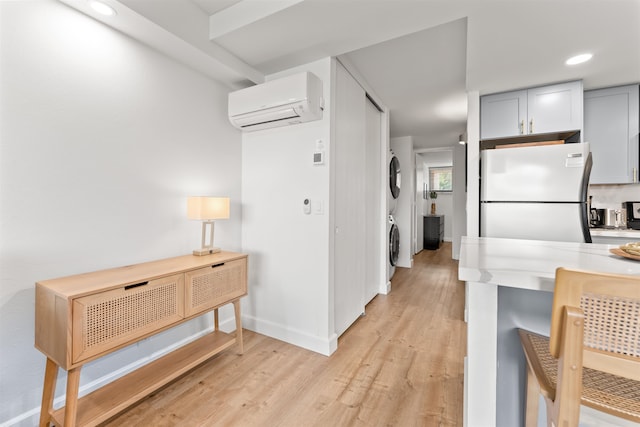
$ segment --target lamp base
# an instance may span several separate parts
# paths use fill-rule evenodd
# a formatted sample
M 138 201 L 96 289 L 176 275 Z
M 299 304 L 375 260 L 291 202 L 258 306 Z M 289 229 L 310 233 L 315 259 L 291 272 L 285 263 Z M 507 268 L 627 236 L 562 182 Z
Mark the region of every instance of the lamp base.
M 197 249 L 193 251 L 193 255 L 200 256 L 212 254 L 216 253 L 221 252 L 221 248 L 214 248 L 210 247 L 208 248 L 204 247 L 206 248 Z

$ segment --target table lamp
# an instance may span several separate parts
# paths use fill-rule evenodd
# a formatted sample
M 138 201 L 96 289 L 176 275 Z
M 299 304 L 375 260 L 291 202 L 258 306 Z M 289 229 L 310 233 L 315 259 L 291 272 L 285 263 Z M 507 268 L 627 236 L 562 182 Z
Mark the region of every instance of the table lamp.
M 202 221 L 202 247 L 193 251 L 193 254 L 200 256 L 220 252 L 220 248 L 213 247 L 214 237 L 214 220 L 219 219 L 229 219 L 229 198 L 223 197 L 213 197 L 189 196 L 187 202 L 187 215 L 189 219 Z M 209 242 L 207 243 L 206 235 L 209 234 Z M 207 233 L 207 228 L 209 228 L 209 232 Z

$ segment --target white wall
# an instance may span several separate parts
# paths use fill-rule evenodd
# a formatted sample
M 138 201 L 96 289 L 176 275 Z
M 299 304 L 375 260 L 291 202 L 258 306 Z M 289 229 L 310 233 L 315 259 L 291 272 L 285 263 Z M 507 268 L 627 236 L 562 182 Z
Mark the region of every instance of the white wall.
M 401 267 L 411 268 L 413 263 L 412 244 L 414 219 L 415 189 L 415 161 L 413 149 L 413 138 L 409 136 L 407 137 L 392 138 L 390 141 L 390 147 L 400 162 L 401 178 L 401 188 L 399 196 L 397 200 L 397 207 L 393 215 L 399 230 L 400 235 L 399 256 L 396 266 Z
M 329 234 L 331 141 L 330 136 L 332 60 L 327 58 L 308 65 L 270 76 L 269 79 L 304 71 L 311 71 L 323 81 L 325 108 L 322 120 L 243 134 L 242 151 L 243 251 L 250 255 L 249 294 L 243 301 L 243 319 L 247 328 L 324 354 L 335 352 L 337 341 L 334 332 L 329 266 L 330 240 Z M 319 139 L 325 146 L 325 164 L 317 167 L 312 164 L 314 150 Z M 303 214 L 303 201 L 306 197 L 311 200 L 312 210 L 320 209 L 321 213 Z
M 241 137 L 226 120 L 226 88 L 54 0 L 35 0 L 15 2 L 0 2 L 1 121 L 0 145 L 0 425 L 37 425 L 46 357 L 34 348 L 34 285 L 35 281 L 189 253 L 200 244 L 200 224 L 186 220 L 186 195 L 222 195 L 231 197 L 231 219 L 216 224 L 216 244 L 228 250 L 239 250 L 241 234 Z M 81 388 L 86 393 L 89 381 L 100 387 L 120 367 L 144 362 L 155 352 L 163 352 L 167 346 L 201 333 L 210 325 L 211 317 L 201 318 L 99 360 L 82 369 Z M 61 370 L 58 384 L 64 386 L 65 376 Z M 59 386 L 57 397 L 65 391 Z

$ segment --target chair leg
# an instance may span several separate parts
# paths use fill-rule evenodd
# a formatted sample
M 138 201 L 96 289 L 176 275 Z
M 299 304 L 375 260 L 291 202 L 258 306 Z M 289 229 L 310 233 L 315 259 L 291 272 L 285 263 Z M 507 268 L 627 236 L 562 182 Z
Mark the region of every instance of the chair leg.
M 540 389 L 534 374 L 529 366 L 527 366 L 527 378 L 526 401 L 525 423 L 525 427 L 537 427 L 538 417 L 539 401 Z

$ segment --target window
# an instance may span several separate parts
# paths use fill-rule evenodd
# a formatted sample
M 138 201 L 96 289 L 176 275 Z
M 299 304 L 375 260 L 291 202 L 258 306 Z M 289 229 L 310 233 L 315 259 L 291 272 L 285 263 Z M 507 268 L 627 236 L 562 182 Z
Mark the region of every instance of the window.
M 452 169 L 451 165 L 446 167 L 433 167 L 429 168 L 429 187 L 431 191 L 446 192 L 452 192 Z

